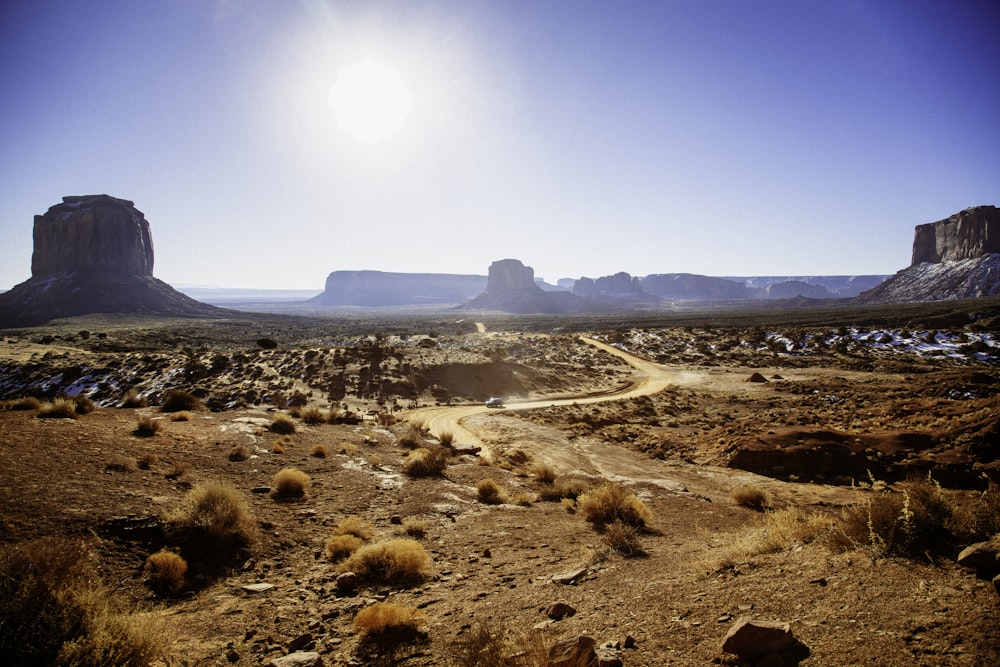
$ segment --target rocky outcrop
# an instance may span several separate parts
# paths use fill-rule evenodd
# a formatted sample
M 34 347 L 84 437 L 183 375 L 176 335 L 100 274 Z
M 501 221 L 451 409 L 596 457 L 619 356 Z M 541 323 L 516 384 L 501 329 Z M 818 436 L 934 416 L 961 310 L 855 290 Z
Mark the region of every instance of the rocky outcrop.
M 720 300 L 745 299 L 750 296 L 749 291 L 745 284 L 722 278 L 683 273 L 651 274 L 640 280 L 641 288 L 647 293 L 665 299 L 688 300 Z
M 410 305 L 432 305 L 451 306 L 463 303 L 481 293 L 487 286 L 487 276 L 476 275 L 415 273 L 402 273 L 362 270 L 358 271 L 333 271 L 327 278 L 324 292 L 312 299 L 313 303 L 332 306 L 352 306 L 375 307 Z
M 767 286 L 761 296 L 767 299 L 784 299 L 793 298 L 799 296 L 808 298 L 819 299 L 833 298 L 836 296 L 830 292 L 824 287 L 797 280 L 773 283 Z
M 35 216 L 33 234 L 32 277 L 0 296 L 0 327 L 35 326 L 56 318 L 96 313 L 122 313 L 183 316 L 220 316 L 230 312 L 191 299 L 153 277 L 153 246 L 149 223 L 132 202 L 104 195 L 63 197 L 63 203 L 52 206 L 44 215 Z
M 994 206 L 978 206 L 966 209 L 943 220 L 931 223 L 918 225 L 915 229 L 911 267 L 922 263 L 937 263 L 978 258 L 991 253 L 1000 253 L 1000 209 Z
M 579 312 L 585 307 L 581 299 L 568 292 L 547 292 L 538 287 L 534 279 L 534 270 L 515 259 L 506 259 L 493 262 L 490 266 L 486 290 L 462 306 L 463 309 L 488 310 L 522 314 L 535 313 L 556 313 Z

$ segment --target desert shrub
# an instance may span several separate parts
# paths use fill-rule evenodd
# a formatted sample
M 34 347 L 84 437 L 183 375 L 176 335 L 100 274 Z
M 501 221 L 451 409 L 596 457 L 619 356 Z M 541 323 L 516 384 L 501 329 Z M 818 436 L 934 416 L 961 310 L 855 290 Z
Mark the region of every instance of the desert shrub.
M 424 438 L 426 432 L 423 425 L 419 423 L 410 422 L 406 431 L 399 441 L 400 446 L 409 449 L 414 449 L 423 447 L 425 443 Z
M 423 580 L 429 574 L 430 559 L 419 542 L 411 539 L 397 538 L 362 546 L 337 568 L 342 572 L 354 572 L 361 580 L 393 584 L 404 584 Z
M 160 412 L 173 413 L 183 411 L 201 411 L 203 407 L 200 400 L 192 394 L 184 390 L 174 389 L 167 393 L 160 407 Z
M 415 607 L 386 602 L 376 602 L 358 612 L 353 622 L 353 629 L 361 637 L 362 641 L 367 641 L 377 644 L 395 644 L 415 639 L 419 634 L 418 630 L 421 625 L 426 622 L 426 614 Z
M 164 472 L 164 477 L 167 479 L 177 479 L 193 471 L 193 467 L 189 462 L 179 461 L 171 463 L 170 467 Z
M 172 414 L 170 418 L 171 422 L 186 422 L 191 420 L 193 415 L 190 411 L 186 410 L 182 410 Z
M 130 389 L 122 396 L 121 403 L 121 407 L 126 408 L 138 408 L 147 406 L 148 402 L 146 398 L 139 395 L 135 389 Z
M 36 415 L 39 418 L 64 418 L 75 419 L 77 415 L 75 402 L 69 399 L 61 398 L 57 398 L 52 401 L 47 401 L 41 404 Z
M 277 348 L 278 344 L 273 338 L 263 337 L 256 340 L 256 345 L 262 349 L 267 350 L 271 350 Z
M 759 511 L 763 511 L 768 506 L 768 498 L 765 491 L 757 487 L 747 484 L 743 484 L 733 488 L 730 495 L 736 504 Z
M 599 529 L 616 521 L 639 528 L 645 527 L 653 518 L 652 513 L 644 502 L 619 484 L 612 482 L 607 482 L 599 487 L 589 491 L 580 496 L 577 501 L 586 521 L 593 524 Z
M 425 537 L 429 527 L 428 523 L 424 520 L 414 517 L 405 518 L 399 528 L 400 533 L 417 539 Z
M 41 402 L 36 398 L 32 396 L 28 396 L 6 403 L 7 409 L 12 410 L 39 410 L 41 406 Z
M 325 458 L 328 454 L 328 449 L 326 445 L 322 444 L 315 444 L 310 448 L 309 453 L 310 456 L 318 458 Z
M 949 527 L 960 543 L 969 543 L 985 540 L 1000 533 L 1000 490 L 994 488 L 981 493 L 977 493 L 972 499 L 957 505 L 949 521 Z
M 89 414 L 97 408 L 95 404 L 87 395 L 79 394 L 72 398 L 75 405 L 75 412 L 79 415 L 84 415 Z
M 409 453 L 402 469 L 404 473 L 412 477 L 421 477 L 441 475 L 447 466 L 448 452 L 443 446 L 432 449 L 420 448 L 414 450 Z
M 148 452 L 137 458 L 137 467 L 141 470 L 150 470 L 151 468 L 159 463 L 159 457 L 153 452 Z
M 472 627 L 458 637 L 448 648 L 449 665 L 456 667 L 548 667 L 551 663 L 549 659 L 548 648 L 541 633 L 535 632 L 528 634 L 514 632 L 503 622 L 490 621 L 490 622 L 477 621 Z
M 177 553 L 166 549 L 162 550 L 147 557 L 144 567 L 145 582 L 157 595 L 173 595 L 181 591 L 185 583 L 185 577 L 188 567 L 187 561 Z
M 529 507 L 535 502 L 535 496 L 529 493 L 523 492 L 516 492 L 508 496 L 507 503 L 522 507 Z
M 492 505 L 503 504 L 506 500 L 506 493 L 492 478 L 486 478 L 478 482 L 476 486 L 477 492 L 477 499 L 480 503 Z
M 310 407 L 305 407 L 300 410 L 300 417 L 304 423 L 314 425 L 326 423 L 328 416 L 322 409 L 314 406 L 308 406 Z
M 716 558 L 710 565 L 710 570 L 723 570 L 762 554 L 777 553 L 816 540 L 829 534 L 833 520 L 827 515 L 792 507 L 778 510 L 766 511 L 754 518 L 753 522 L 739 531 L 731 538 L 727 540 L 721 551 L 721 557 Z
M 375 530 L 372 524 L 358 517 L 353 516 L 342 520 L 336 524 L 333 530 L 333 535 L 352 535 L 364 542 L 370 541 L 375 536 Z
M 228 453 L 228 461 L 238 462 L 245 461 L 250 457 L 249 451 L 246 446 L 239 444 L 233 446 Z
M 324 552 L 329 560 L 334 561 L 339 561 L 348 557 L 360 548 L 364 543 L 361 539 L 354 535 L 350 534 L 333 534 L 327 541 L 325 545 Z
M 573 478 L 558 478 L 552 485 L 543 485 L 539 492 L 539 498 L 544 501 L 560 501 L 567 499 L 574 501 L 588 490 L 589 486 L 586 482 Z
M 273 475 L 271 483 L 271 495 L 276 499 L 283 500 L 296 499 L 304 497 L 309 488 L 311 481 L 309 475 L 302 471 L 296 468 L 288 467 L 290 468 L 283 468 Z
M 134 463 L 132 459 L 121 456 L 115 456 L 113 460 L 105 465 L 104 470 L 107 472 L 132 472 L 134 469 Z
M 63 539 L 49 538 L 26 544 L 0 546 L 0 651 L 4 664 L 14 667 L 41 665 L 94 665 L 99 667 L 117 665 L 149 665 L 160 656 L 159 634 L 148 616 L 130 614 L 96 578 L 96 567 L 81 543 Z
M 438 438 L 440 445 L 449 448 L 453 447 L 454 441 L 454 435 L 450 431 L 446 431 L 439 434 Z
M 297 429 L 296 424 L 290 416 L 283 413 L 277 413 L 273 419 L 269 427 L 270 431 L 278 434 L 287 435 L 295 433 Z
M 284 443 L 279 439 L 277 439 L 273 442 L 271 452 L 274 454 L 280 454 L 284 453 Z
M 182 545 L 182 552 L 188 552 L 221 563 L 229 562 L 251 550 L 259 536 L 259 528 L 250 511 L 249 503 L 246 497 L 230 485 L 218 482 L 208 482 L 195 485 L 184 497 L 180 508 L 168 517 L 169 531 L 176 542 Z
M 162 422 L 147 415 L 144 415 L 139 417 L 137 425 L 133 432 L 134 435 L 141 437 L 151 437 L 159 433 L 163 427 Z
M 645 555 L 645 551 L 642 547 L 639 537 L 639 533 L 636 527 L 618 521 L 614 521 L 604 527 L 603 539 L 606 545 L 615 551 L 627 557 L 631 557 Z
M 556 480 L 557 475 L 553 466 L 543 463 L 537 463 L 532 466 L 530 472 L 538 482 L 547 485 L 552 485 Z
M 374 467 L 378 467 L 382 465 L 383 461 L 382 457 L 378 454 L 373 454 L 368 457 L 368 463 Z
M 343 442 L 338 445 L 338 449 L 339 453 L 349 456 L 352 456 L 357 453 L 358 449 L 357 445 L 347 442 Z
M 838 550 L 868 549 L 876 556 L 882 555 L 924 558 L 951 546 L 951 534 L 948 527 L 954 508 L 937 484 L 929 477 L 925 479 L 911 480 L 900 493 L 885 491 L 872 492 L 865 500 L 845 508 L 838 526 L 830 538 L 831 547 Z

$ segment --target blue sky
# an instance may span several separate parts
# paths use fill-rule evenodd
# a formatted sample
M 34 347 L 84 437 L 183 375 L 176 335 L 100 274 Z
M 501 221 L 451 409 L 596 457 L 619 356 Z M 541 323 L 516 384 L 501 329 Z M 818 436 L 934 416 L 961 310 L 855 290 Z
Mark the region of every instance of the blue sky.
M 1000 9 L 994 1 L 716 0 L 641 2 L 534 1 L 372 2 L 245 0 L 0 0 L 0 289 L 29 278 L 33 217 L 68 195 L 104 193 L 133 200 L 153 227 L 157 277 L 176 284 L 321 289 L 329 271 L 351 269 L 484 274 L 494 259 L 519 258 L 544 278 L 683 272 L 717 275 L 891 274 L 909 264 L 914 226 L 946 217 L 968 206 L 1000 203 Z M 340 70 L 369 57 L 397 71 L 412 95 L 412 110 L 399 133 L 377 144 L 365 144 L 337 128 L 327 98 Z

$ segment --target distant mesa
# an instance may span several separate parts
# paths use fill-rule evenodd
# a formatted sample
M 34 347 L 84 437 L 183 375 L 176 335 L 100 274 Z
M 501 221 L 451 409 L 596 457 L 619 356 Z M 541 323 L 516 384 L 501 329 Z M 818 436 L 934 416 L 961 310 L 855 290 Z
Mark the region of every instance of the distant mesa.
M 35 215 L 33 231 L 32 277 L 0 296 L 0 327 L 35 326 L 57 318 L 97 313 L 113 313 L 182 316 L 213 316 L 228 315 L 229 311 L 204 304 L 182 294 L 153 276 L 153 245 L 149 223 L 132 202 L 106 195 L 64 196 L 62 203 L 53 206 L 43 215 Z
M 330 306 L 382 307 L 412 305 L 427 305 L 454 306 L 465 302 L 483 292 L 487 285 L 487 277 L 482 275 L 419 273 L 400 273 L 364 270 L 355 271 L 343 270 L 330 273 L 327 278 L 324 291 L 312 299 L 313 303 Z
M 485 291 L 463 305 L 462 309 L 479 310 L 491 310 L 518 314 L 541 313 L 555 314 L 560 313 L 580 312 L 584 310 L 584 305 L 579 297 L 568 292 L 546 291 L 540 288 L 535 281 L 533 268 L 524 265 L 521 261 L 514 259 L 504 259 L 493 262 L 490 267 Z
M 994 206 L 978 206 L 969 208 L 937 222 L 919 225 L 915 229 L 911 264 L 880 285 L 860 295 L 859 302 L 880 304 L 965 299 L 1000 295 L 1000 209 Z

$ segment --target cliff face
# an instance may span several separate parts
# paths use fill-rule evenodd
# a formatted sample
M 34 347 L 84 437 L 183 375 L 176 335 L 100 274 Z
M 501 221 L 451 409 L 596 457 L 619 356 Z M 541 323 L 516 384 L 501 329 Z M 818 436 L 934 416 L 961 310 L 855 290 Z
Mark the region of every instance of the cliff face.
M 44 215 L 35 216 L 33 232 L 32 277 L 0 296 L 0 327 L 35 326 L 56 318 L 98 313 L 123 313 L 176 316 L 222 316 L 231 312 L 195 301 L 152 276 L 154 255 L 150 227 L 143 214 L 129 201 L 104 195 L 90 195 L 77 197 L 64 197 L 62 203 L 51 207 Z
M 923 263 L 936 263 L 977 258 L 992 253 L 1000 253 L 1000 209 L 993 206 L 979 206 L 966 209 L 947 218 L 936 222 L 920 225 L 915 228 L 911 266 Z
M 471 275 L 409 273 L 396 273 L 376 271 L 336 271 L 329 274 L 324 291 L 311 301 L 324 305 L 376 307 L 406 305 L 453 305 L 463 303 L 483 291 L 487 284 L 487 276 Z
M 647 293 L 666 299 L 693 300 L 720 300 L 745 299 L 750 296 L 749 291 L 745 284 L 722 278 L 682 273 L 649 275 L 641 280 L 642 289 Z
M 545 292 L 534 282 L 534 270 L 515 259 L 506 259 L 493 262 L 489 269 L 486 291 L 463 305 L 464 309 L 491 310 L 512 313 L 554 313 L 577 312 L 581 309 L 580 299 L 567 292 Z
M 52 206 L 44 215 L 35 215 L 33 233 L 32 277 L 41 277 L 73 271 L 86 275 L 105 274 L 126 274 L 138 276 L 152 276 L 154 255 L 150 227 L 143 214 L 135 208 L 133 202 L 104 195 L 63 197 L 63 203 Z

